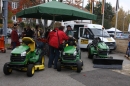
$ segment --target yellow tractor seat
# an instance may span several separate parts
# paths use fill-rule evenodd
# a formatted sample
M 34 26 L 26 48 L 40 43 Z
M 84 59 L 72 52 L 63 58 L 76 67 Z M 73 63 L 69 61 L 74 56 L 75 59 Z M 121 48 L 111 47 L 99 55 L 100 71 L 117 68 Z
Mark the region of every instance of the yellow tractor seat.
M 35 43 L 33 39 L 29 37 L 24 37 L 23 39 L 22 37 L 22 42 L 30 47 L 30 51 L 34 51 L 35 49 Z

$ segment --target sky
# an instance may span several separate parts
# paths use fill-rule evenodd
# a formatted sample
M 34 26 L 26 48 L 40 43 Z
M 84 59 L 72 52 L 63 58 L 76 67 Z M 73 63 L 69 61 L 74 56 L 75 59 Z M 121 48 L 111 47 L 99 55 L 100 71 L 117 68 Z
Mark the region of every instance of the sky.
M 124 7 L 122 8 L 126 11 L 130 10 L 129 4 L 130 6 L 130 0 L 119 0 L 119 7 Z M 106 0 L 106 2 L 110 2 L 112 6 L 112 7 L 116 7 L 116 0 Z M 84 0 L 84 6 L 86 6 L 88 2 L 87 1 L 89 0 Z M 98 0 L 96 0 L 98 1 L 100 1 Z M 103 0 L 100 0 L 101 1 Z

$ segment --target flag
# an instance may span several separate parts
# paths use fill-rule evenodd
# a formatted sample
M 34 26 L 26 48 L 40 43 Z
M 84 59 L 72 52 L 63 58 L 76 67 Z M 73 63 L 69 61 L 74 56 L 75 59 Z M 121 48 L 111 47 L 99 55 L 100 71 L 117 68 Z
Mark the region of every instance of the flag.
M 102 5 L 101 10 L 101 14 L 104 14 L 105 2 L 105 0 L 102 0 Z
M 116 3 L 116 13 L 118 11 L 119 7 L 119 0 L 117 0 Z

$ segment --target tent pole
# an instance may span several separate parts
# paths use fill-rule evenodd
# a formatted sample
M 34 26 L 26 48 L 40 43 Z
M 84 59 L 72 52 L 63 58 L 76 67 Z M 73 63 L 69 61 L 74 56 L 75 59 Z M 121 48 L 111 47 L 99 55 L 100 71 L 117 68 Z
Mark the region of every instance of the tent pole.
M 54 30 L 55 19 L 55 15 L 53 15 L 53 28 Z

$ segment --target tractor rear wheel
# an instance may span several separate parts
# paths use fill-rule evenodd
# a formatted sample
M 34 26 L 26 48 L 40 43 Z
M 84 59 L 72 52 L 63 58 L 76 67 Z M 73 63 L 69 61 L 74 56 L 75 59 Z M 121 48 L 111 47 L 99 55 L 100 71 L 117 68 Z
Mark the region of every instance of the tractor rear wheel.
M 57 62 L 57 71 L 61 71 L 61 62 Z
M 39 60 L 37 61 L 41 64 L 44 64 L 45 60 L 44 53 L 41 53 L 40 57 L 39 55 Z
M 3 69 L 4 74 L 6 75 L 10 75 L 12 72 L 12 68 L 9 67 L 7 62 L 6 64 L 5 62 Z
M 27 75 L 28 77 L 32 77 L 34 75 L 35 71 L 35 69 L 34 64 L 29 64 L 27 68 Z

